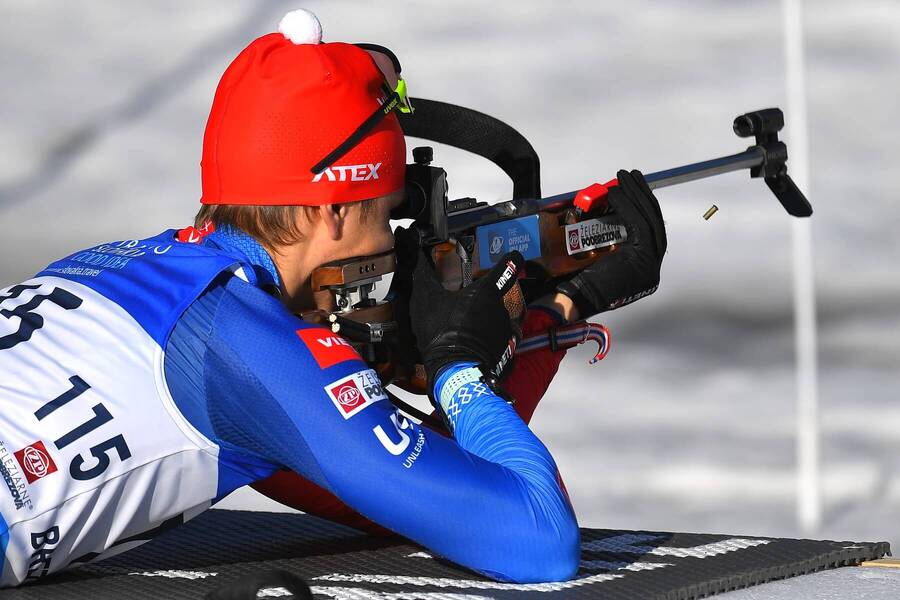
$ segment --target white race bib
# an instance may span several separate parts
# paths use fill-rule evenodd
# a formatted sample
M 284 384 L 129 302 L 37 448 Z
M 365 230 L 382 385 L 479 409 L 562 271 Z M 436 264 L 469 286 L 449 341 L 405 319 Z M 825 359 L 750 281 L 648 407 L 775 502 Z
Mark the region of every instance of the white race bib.
M 55 572 L 74 561 L 89 560 L 133 547 L 139 539 L 117 546 L 117 542 L 142 534 L 205 509 L 217 492 L 217 446 L 193 429 L 172 404 L 164 379 L 162 349 L 123 308 L 85 286 L 60 278 L 43 276 L 0 290 L 0 480 L 0 511 L 9 533 L 0 586 L 14 585 Z

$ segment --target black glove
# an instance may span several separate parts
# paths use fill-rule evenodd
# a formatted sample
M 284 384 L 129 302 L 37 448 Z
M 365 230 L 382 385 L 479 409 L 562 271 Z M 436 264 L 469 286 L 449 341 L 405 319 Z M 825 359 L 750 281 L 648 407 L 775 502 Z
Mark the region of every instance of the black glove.
M 418 247 L 415 230 L 398 228 L 395 232 L 397 263 L 391 288 L 392 300 L 395 304 L 402 339 L 405 332 L 412 333 L 412 338 L 422 357 L 430 387 L 434 384 L 435 378 L 443 367 L 455 362 L 473 362 L 478 364 L 485 376 L 500 379 L 511 366 L 513 353 L 521 335 L 521 321 L 525 313 L 524 299 L 517 279 L 524 265 L 524 259 L 518 251 L 507 254 L 485 275 L 460 291 L 447 291 L 438 280 L 427 251 Z M 410 319 L 405 323 L 404 314 Z
M 659 204 L 640 172 L 636 170 L 629 172 L 622 170 L 617 173 L 618 185 L 610 189 L 608 196 L 610 213 L 604 220 L 626 226 L 628 238 L 616 252 L 602 256 L 595 262 L 570 279 L 557 284 L 557 290 L 571 298 L 578 309 L 580 318 L 587 318 L 601 312 L 615 309 L 652 294 L 658 287 L 660 279 L 660 268 L 667 245 L 666 231 Z

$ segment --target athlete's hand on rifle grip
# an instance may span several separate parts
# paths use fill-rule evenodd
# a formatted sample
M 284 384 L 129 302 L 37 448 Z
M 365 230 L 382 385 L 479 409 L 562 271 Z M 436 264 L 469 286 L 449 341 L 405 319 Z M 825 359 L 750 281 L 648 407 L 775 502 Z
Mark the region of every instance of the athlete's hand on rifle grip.
M 401 328 L 409 327 L 422 358 L 431 386 L 443 367 L 460 362 L 476 362 L 485 374 L 500 379 L 511 366 L 514 349 L 521 336 L 521 324 L 525 311 L 524 298 L 517 280 L 524 267 L 524 260 L 520 252 L 512 252 L 503 257 L 491 271 L 468 286 L 456 292 L 446 290 L 438 279 L 427 250 L 418 248 L 416 231 L 399 228 L 395 232 L 397 262 L 392 289 L 399 319 L 406 313 L 410 323 L 401 323 Z
M 665 226 L 659 204 L 640 172 L 636 170 L 629 172 L 622 170 L 617 173 L 618 185 L 610 188 L 608 199 L 611 217 L 617 216 L 627 229 L 628 239 L 616 252 L 601 256 L 598 260 L 570 279 L 557 284 L 558 291 L 570 297 L 574 302 L 581 318 L 588 318 L 595 314 L 620 307 L 652 294 L 658 287 L 660 279 L 660 269 L 667 245 Z

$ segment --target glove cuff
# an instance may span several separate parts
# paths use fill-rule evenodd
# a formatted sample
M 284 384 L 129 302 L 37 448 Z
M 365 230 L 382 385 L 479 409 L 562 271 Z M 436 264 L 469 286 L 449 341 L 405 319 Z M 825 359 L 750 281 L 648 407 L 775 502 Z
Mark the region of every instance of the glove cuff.
M 483 376 L 481 369 L 473 362 L 457 362 L 444 367 L 437 376 L 432 392 L 431 399 L 451 434 L 454 432 L 459 407 L 457 403 L 456 394 L 464 385 L 482 382 Z

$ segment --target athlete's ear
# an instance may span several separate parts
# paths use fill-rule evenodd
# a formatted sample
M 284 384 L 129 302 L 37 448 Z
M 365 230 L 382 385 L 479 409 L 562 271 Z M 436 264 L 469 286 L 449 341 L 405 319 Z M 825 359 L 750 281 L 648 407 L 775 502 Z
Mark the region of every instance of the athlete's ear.
M 318 207 L 320 219 L 327 229 L 330 237 L 333 241 L 338 241 L 341 236 L 343 222 L 346 216 L 346 205 L 342 204 L 336 205 L 321 205 Z

